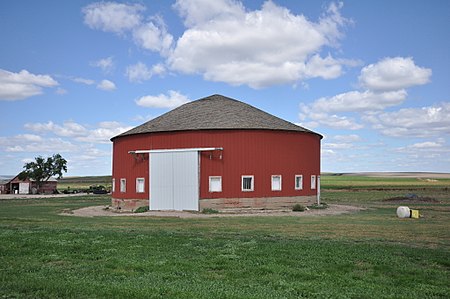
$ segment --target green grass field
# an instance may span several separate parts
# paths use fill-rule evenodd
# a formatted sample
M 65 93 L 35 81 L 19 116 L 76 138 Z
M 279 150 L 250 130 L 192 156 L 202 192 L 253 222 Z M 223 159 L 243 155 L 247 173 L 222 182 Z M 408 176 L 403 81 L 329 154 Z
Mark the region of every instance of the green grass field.
M 327 189 L 380 189 L 407 189 L 411 190 L 441 188 L 450 188 L 450 178 L 431 179 L 427 178 L 404 178 L 400 177 L 396 178 L 390 177 L 375 177 L 363 176 L 341 175 L 329 175 L 326 174 L 321 176 L 322 182 L 322 188 Z
M 329 203 L 343 203 L 363 206 L 369 209 L 354 214 L 322 217 L 259 217 L 190 219 L 137 217 L 105 217 L 83 218 L 59 215 L 61 211 L 93 205 L 109 205 L 109 196 L 89 196 L 45 199 L 0 201 L 0 298 L 448 298 L 450 293 L 450 196 L 448 180 L 439 180 L 433 187 L 426 182 L 388 178 L 380 182 L 371 178 L 353 180 L 348 177 L 333 178 L 322 177 L 322 199 Z M 401 204 L 420 209 L 423 218 L 418 219 L 398 219 L 394 210 Z M 414 193 L 421 197 L 433 198 L 433 201 L 393 202 L 385 199 L 402 196 L 407 193 Z

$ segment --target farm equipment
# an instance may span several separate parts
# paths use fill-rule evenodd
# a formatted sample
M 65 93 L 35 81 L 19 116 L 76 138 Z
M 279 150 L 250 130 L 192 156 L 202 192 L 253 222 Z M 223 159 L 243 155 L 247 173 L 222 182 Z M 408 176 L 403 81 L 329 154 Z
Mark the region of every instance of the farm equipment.
M 85 192 L 89 194 L 89 193 L 98 194 L 105 194 L 109 193 L 105 186 L 101 185 L 91 185 Z
M 67 194 L 77 194 L 77 193 L 81 192 L 81 191 L 77 189 L 73 189 L 69 187 L 66 188 L 68 189 L 63 190 L 62 193 Z

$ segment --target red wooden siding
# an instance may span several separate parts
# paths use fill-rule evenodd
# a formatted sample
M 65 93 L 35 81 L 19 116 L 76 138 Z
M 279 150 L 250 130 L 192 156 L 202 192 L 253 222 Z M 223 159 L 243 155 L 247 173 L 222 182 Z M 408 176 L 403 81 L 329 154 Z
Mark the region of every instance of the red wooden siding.
M 114 139 L 113 150 L 113 176 L 116 186 L 112 198 L 129 199 L 149 199 L 149 175 L 148 154 L 142 155 L 132 155 L 127 152 L 137 150 L 190 148 L 211 147 L 221 147 L 224 151 L 201 152 L 200 167 L 200 198 L 233 198 L 301 196 L 315 195 L 317 191 L 310 188 L 310 175 L 320 175 L 320 136 L 313 134 L 300 132 L 261 130 L 211 130 L 209 131 L 189 131 L 156 133 L 125 136 Z M 254 192 L 245 192 L 241 191 L 241 175 L 254 175 Z M 222 176 L 222 192 L 209 193 L 209 176 Z M 282 191 L 271 191 L 271 175 L 282 175 Z M 145 177 L 145 193 L 136 193 L 136 181 L 137 177 Z M 303 175 L 303 190 L 295 190 L 295 175 Z M 120 178 L 125 178 L 127 182 L 127 190 L 124 194 L 120 192 Z

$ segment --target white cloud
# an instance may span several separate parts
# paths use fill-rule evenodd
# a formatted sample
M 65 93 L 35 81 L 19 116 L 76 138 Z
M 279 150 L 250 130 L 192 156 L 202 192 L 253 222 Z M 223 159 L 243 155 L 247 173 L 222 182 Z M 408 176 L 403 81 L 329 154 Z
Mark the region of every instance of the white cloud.
M 60 153 L 68 162 L 68 175 L 101 175 L 108 174 L 111 168 L 111 157 L 110 142 L 108 139 L 108 144 L 96 144 L 84 142 L 78 142 L 73 139 L 69 141 L 58 137 L 42 137 L 34 141 L 24 139 L 22 135 L 15 135 L 17 136 L 0 137 L 0 152 L 4 152 L 0 156 L 0 164 L 4 167 L 9 167 L 9 169 L 15 169 L 9 173 L 19 172 L 24 163 L 35 161 L 33 157 L 40 156 L 50 156 L 55 153 Z
M 417 108 L 405 108 L 392 112 L 386 112 L 364 117 L 365 120 L 372 123 L 373 127 L 385 135 L 395 137 L 420 137 L 441 136 L 450 135 L 450 101 L 439 105 Z
M 43 141 L 42 137 L 38 135 L 30 134 L 20 134 L 16 136 L 16 137 L 24 141 L 29 142 L 39 142 Z
M 330 114 L 313 109 L 311 107 L 301 103 L 300 108 L 301 112 L 299 114 L 299 118 L 303 121 L 309 119 L 310 121 L 302 124 L 308 127 L 313 128 L 320 125 L 331 128 L 336 129 L 341 129 L 356 130 L 360 129 L 364 127 L 363 125 L 358 123 L 353 119 L 346 116 L 339 116 L 334 114 Z
M 152 74 L 157 75 L 163 75 L 166 71 L 166 69 L 164 65 L 160 63 L 158 64 L 153 65 L 151 70 L 152 72 Z
M 83 78 L 77 77 L 78 78 L 73 78 L 72 80 L 77 83 L 83 83 L 81 84 L 91 85 L 95 84 L 95 81 L 90 79 Z
M 436 161 L 440 161 L 441 165 L 446 165 L 446 163 L 450 162 L 448 158 L 450 154 L 450 146 L 446 145 L 445 140 L 440 138 L 435 141 L 428 141 L 416 143 L 394 149 L 394 151 L 403 155 L 408 162 L 418 165 L 422 164 L 429 165 Z
M 35 159 L 31 158 L 25 158 L 20 161 L 25 164 L 26 163 L 35 162 Z
M 167 55 L 173 43 L 173 36 L 168 33 L 165 25 L 161 18 L 155 18 L 155 22 L 148 22 L 134 29 L 133 34 L 133 38 L 136 44 L 141 47 L 148 50 L 152 51 L 159 52 L 164 55 Z
M 89 142 L 100 143 L 110 143 L 111 138 L 131 129 L 131 126 L 124 126 L 118 122 L 102 122 L 98 124 L 98 128 L 91 130 L 89 130 L 89 134 L 76 138 L 77 141 Z
M 116 88 L 115 84 L 112 81 L 108 80 L 104 79 L 106 80 L 102 80 L 97 86 L 97 88 L 102 90 L 109 91 L 115 90 Z
M 241 3 L 233 1 L 216 1 L 212 2 L 179 0 L 175 5 L 188 28 L 178 40 L 174 49 L 168 59 L 169 65 L 175 70 L 190 74 L 201 74 L 208 80 L 225 82 L 234 85 L 246 84 L 252 87 L 257 88 L 278 84 L 291 84 L 306 78 L 321 77 L 326 79 L 335 78 L 342 73 L 342 65 L 349 63 L 335 59 L 330 56 L 323 58 L 318 55 L 324 46 L 334 46 L 342 36 L 340 29 L 349 21 L 340 15 L 339 7 L 332 4 L 318 22 L 312 22 L 302 15 L 295 15 L 285 8 L 277 5 L 270 1 L 264 3 L 261 10 L 246 11 Z M 203 5 L 209 9 L 202 11 Z
M 440 142 L 430 141 L 425 141 L 427 142 L 416 143 L 409 146 L 410 148 L 421 149 L 427 149 L 427 150 L 435 148 L 442 148 L 443 146 L 444 145 Z
M 343 93 L 330 97 L 323 97 L 316 100 L 308 105 L 301 105 L 301 111 L 300 116 L 302 120 L 310 119 L 310 122 L 316 125 L 322 125 L 334 127 L 349 128 L 362 128 L 362 126 L 352 122 L 345 116 L 330 115 L 335 113 L 354 112 L 358 112 L 363 113 L 361 119 L 365 121 L 375 123 L 374 127 L 383 128 L 382 124 L 384 116 L 381 112 L 387 108 L 400 105 L 407 99 L 408 92 L 404 89 L 412 86 L 424 84 L 428 82 L 431 75 L 431 70 L 416 66 L 412 58 L 394 57 L 396 58 L 386 58 L 375 64 L 368 65 L 362 69 L 359 77 L 360 85 L 367 89 L 363 91 L 351 91 Z M 383 129 L 384 134 L 389 135 L 402 135 L 407 128 L 397 127 L 388 131 Z M 391 115 L 396 114 L 392 111 Z
M 351 135 L 337 135 L 333 136 L 333 139 L 337 141 L 346 143 L 357 142 L 362 141 L 362 139 L 359 135 L 353 134 L 349 134 Z
M 111 138 L 133 128 L 122 124 L 117 122 L 100 122 L 96 128 L 90 128 L 84 125 L 82 125 L 73 121 L 66 121 L 61 126 L 51 121 L 44 123 L 28 123 L 24 125 L 25 129 L 43 134 L 46 133 L 51 133 L 57 136 L 72 138 L 76 141 L 95 143 L 110 143 L 110 138 Z M 37 135 L 27 134 L 22 135 L 18 135 L 18 137 L 25 141 L 42 141 L 41 137 Z
M 5 152 L 24 152 L 25 150 L 22 146 L 16 145 L 14 146 L 10 146 L 6 147 Z
M 84 16 L 84 23 L 93 29 L 94 29 L 121 34 L 132 29 L 141 24 L 142 18 L 141 14 L 145 9 L 145 7 L 139 4 L 127 4 L 111 2 L 97 2 L 88 5 L 82 9 Z
M 148 80 L 154 75 L 162 75 L 165 71 L 165 67 L 161 64 L 157 64 L 149 68 L 143 63 L 141 62 L 136 63 L 138 64 L 131 65 L 127 67 L 126 71 L 126 75 L 128 78 L 130 82 L 136 82 L 141 83 L 146 80 Z
M 134 82 L 139 82 L 139 83 L 145 80 L 149 80 L 152 76 L 151 68 L 150 70 L 144 63 L 140 62 L 139 63 L 132 65 L 128 66 L 126 70 L 126 74 L 129 80 L 129 81 Z
M 65 89 L 61 88 L 57 88 L 55 91 L 56 94 L 61 95 L 67 94 L 69 92 Z
M 218 0 L 214 1 L 206 0 L 198 0 L 194 1 L 190 0 L 178 0 L 174 5 L 174 7 L 184 19 L 184 24 L 188 27 L 195 27 L 193 26 L 204 24 L 217 18 L 241 17 L 241 18 L 245 17 L 245 9 L 240 2 L 231 0 Z
M 147 95 L 140 98 L 136 100 L 136 104 L 140 106 L 146 107 L 159 108 L 174 108 L 186 103 L 190 101 L 188 97 L 176 91 L 170 90 L 167 95 L 163 94 L 160 94 L 156 96 Z
M 34 135 L 34 137 L 30 137 L 33 135 L 27 134 L 22 134 L 9 137 L 0 137 L 0 151 L 16 153 L 18 152 L 37 153 L 47 153 L 64 152 L 68 152 L 76 150 L 78 148 L 72 142 L 58 138 L 43 138 L 39 136 Z
M 43 88 L 48 87 L 53 87 L 58 85 L 58 82 L 54 80 L 51 76 L 47 75 L 36 75 L 31 73 L 26 70 L 23 70 L 18 73 L 15 73 L 0 69 L 0 100 L 19 100 L 27 98 L 33 96 L 38 95 L 43 93 Z
M 76 153 L 78 154 L 74 155 L 70 162 L 74 164 L 76 163 L 78 166 L 83 165 L 88 166 L 85 164 L 87 161 L 88 165 L 92 165 L 92 163 L 98 163 L 98 159 L 104 157 L 109 157 L 111 154 L 111 152 L 102 150 L 95 147 L 89 146 L 85 146 L 82 152 L 82 154 Z
M 378 93 L 367 90 L 363 92 L 357 91 L 352 91 L 336 95 L 332 97 L 324 97 L 317 100 L 311 105 L 311 109 L 318 111 L 322 111 L 332 113 L 338 112 L 353 111 L 361 112 L 381 110 L 385 109 L 387 107 L 399 105 L 406 99 L 407 93 L 405 90 L 394 91 Z
M 338 154 L 341 156 L 345 153 L 350 153 L 350 152 L 346 150 L 351 150 L 351 154 L 352 153 L 355 153 L 355 150 L 360 150 L 365 148 L 362 142 L 362 138 L 358 135 L 354 134 L 348 135 L 336 135 L 329 138 L 325 138 L 322 145 L 323 150 L 328 150 L 334 153 L 335 155 Z
M 331 158 L 336 156 L 337 154 L 336 152 L 331 149 L 324 149 L 322 146 L 321 148 L 321 157 L 324 158 Z
M 108 74 L 112 72 L 115 66 L 112 55 L 111 57 L 104 58 L 97 61 L 91 62 L 90 65 L 95 67 L 99 67 L 104 73 Z
M 364 126 L 363 125 L 358 123 L 353 119 L 350 118 L 346 116 L 330 115 L 324 115 L 324 117 L 323 118 L 315 119 L 315 121 L 319 121 L 322 125 L 330 127 L 330 128 L 339 129 L 358 130 L 363 128 Z
M 385 58 L 377 63 L 375 64 L 371 64 L 363 68 L 359 77 L 360 85 L 365 88 L 376 91 L 386 91 L 397 90 L 428 83 L 432 73 L 431 69 L 416 66 L 412 58 L 410 57 L 396 57 L 392 58 Z
M 254 88 L 260 88 L 280 84 L 295 84 L 305 79 L 318 77 L 326 79 L 336 78 L 343 74 L 343 66 L 355 66 L 355 61 L 333 58 L 330 54 L 325 57 L 319 55 L 325 47 L 337 47 L 339 41 L 343 36 L 342 28 L 351 21 L 341 16 L 340 11 L 342 4 L 331 4 L 316 22 L 308 20 L 304 15 L 293 13 L 286 8 L 269 1 L 265 2 L 260 10 L 248 11 L 240 1 L 230 0 L 207 1 L 203 0 L 178 0 L 174 6 L 183 20 L 187 29 L 175 43 L 173 36 L 168 32 L 163 19 L 159 16 L 144 17 L 145 6 L 108 2 L 97 2 L 83 8 L 84 22 L 91 28 L 124 35 L 130 33 L 136 45 L 146 50 L 159 52 L 170 69 L 187 74 L 201 74 L 206 80 L 223 82 L 233 85 L 248 85 Z M 136 81 L 146 80 L 150 75 L 144 72 Z
M 173 36 L 167 32 L 164 22 L 159 16 L 154 16 L 144 21 L 143 13 L 145 10 L 145 6 L 138 4 L 127 4 L 111 2 L 99 2 L 88 5 L 82 9 L 84 16 L 84 21 L 90 28 L 124 35 L 129 32 L 132 36 L 135 44 L 144 49 L 158 52 L 164 55 L 168 54 L 173 42 Z M 99 62 L 97 66 L 104 68 L 111 66 L 112 59 Z
M 24 128 L 31 131 L 42 133 L 46 132 L 50 132 L 58 136 L 65 137 L 71 137 L 82 136 L 88 134 L 88 130 L 83 126 L 77 123 L 72 121 L 68 121 L 64 122 L 62 126 L 56 124 L 50 121 L 46 123 L 28 123 L 24 125 Z
M 111 168 L 111 145 L 110 138 L 115 136 L 132 128 L 117 122 L 101 122 L 93 126 L 79 124 L 73 121 L 67 121 L 62 124 L 58 124 L 51 121 L 44 123 L 29 123 L 24 128 L 34 132 L 31 134 L 22 134 L 11 136 L 0 136 L 0 156 L 0 164 L 11 169 L 16 169 L 22 167 L 16 161 L 28 162 L 34 161 L 33 157 L 40 155 L 47 156 L 57 153 L 61 153 L 68 162 L 68 167 L 70 175 L 88 174 L 103 175 L 108 173 Z
M 316 54 L 309 59 L 305 66 L 304 74 L 306 78 L 320 77 L 324 79 L 333 79 L 339 77 L 342 73 L 342 64 L 344 64 L 344 60 L 337 60 L 333 58 L 329 55 L 325 58 L 320 57 L 320 55 Z
M 132 121 L 139 122 L 139 123 L 146 122 L 156 117 L 153 115 L 137 115 L 132 118 Z
M 53 122 L 50 121 L 46 123 L 28 123 L 24 125 L 25 129 L 26 129 L 37 132 L 48 131 L 52 130 L 54 127 L 55 126 Z
M 349 149 L 354 147 L 354 145 L 350 143 L 324 143 L 323 146 L 326 149 Z

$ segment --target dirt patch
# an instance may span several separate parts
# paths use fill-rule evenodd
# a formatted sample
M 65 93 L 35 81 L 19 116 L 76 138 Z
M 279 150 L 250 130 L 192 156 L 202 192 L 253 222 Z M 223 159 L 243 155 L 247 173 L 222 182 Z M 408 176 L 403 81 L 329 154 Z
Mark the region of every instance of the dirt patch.
M 312 209 L 302 212 L 295 212 L 288 210 L 269 210 L 247 209 L 233 209 L 223 210 L 216 214 L 204 214 L 199 212 L 183 211 L 150 211 L 143 213 L 137 213 L 117 212 L 104 206 L 96 206 L 83 208 L 76 210 L 64 210 L 61 215 L 84 217 L 111 216 L 117 217 L 120 216 L 147 217 L 162 217 L 185 218 L 201 218 L 224 217 L 239 217 L 282 216 L 292 216 L 296 217 L 313 216 L 326 216 L 357 212 L 365 209 L 366 208 L 346 205 L 335 205 L 331 204 L 327 209 Z
M 419 196 L 415 194 L 406 194 L 408 195 L 389 198 L 382 200 L 385 202 L 394 202 L 413 203 L 441 203 L 437 199 L 429 197 L 425 197 Z

